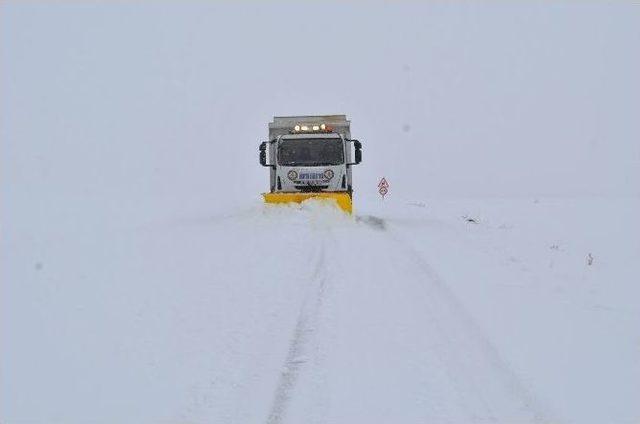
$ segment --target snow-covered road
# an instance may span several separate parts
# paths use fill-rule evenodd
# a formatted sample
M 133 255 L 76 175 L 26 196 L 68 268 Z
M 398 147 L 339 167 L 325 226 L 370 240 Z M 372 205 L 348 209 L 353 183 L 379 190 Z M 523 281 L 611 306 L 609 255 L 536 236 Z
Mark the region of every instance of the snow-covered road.
M 637 285 L 638 268 L 635 214 L 639 208 L 637 199 L 486 200 L 362 203 L 354 218 L 321 204 L 307 203 L 301 208 L 250 204 L 219 213 L 158 210 L 153 219 L 120 208 L 89 217 L 76 215 L 64 206 L 47 210 L 43 226 L 16 226 L 3 237 L 2 333 L 2 420 L 138 422 L 158 421 L 251 423 L 452 422 L 573 422 L 632 421 L 640 415 L 633 398 L 639 389 Z M 607 231 L 592 231 L 593 220 L 607 216 Z M 33 209 L 21 222 L 37 223 L 41 210 Z M 595 259 L 591 266 L 584 261 L 589 252 Z
M 335 219 L 322 224 L 322 215 L 308 234 L 292 249 L 301 250 L 316 245 L 309 264 L 310 275 L 299 280 L 308 287 L 289 344 L 288 350 L 270 411 L 269 422 L 405 422 L 446 421 L 463 422 L 476 421 L 529 422 L 546 417 L 546 411 L 519 379 L 431 265 L 385 221 L 365 216 L 364 224 L 345 220 L 335 228 Z

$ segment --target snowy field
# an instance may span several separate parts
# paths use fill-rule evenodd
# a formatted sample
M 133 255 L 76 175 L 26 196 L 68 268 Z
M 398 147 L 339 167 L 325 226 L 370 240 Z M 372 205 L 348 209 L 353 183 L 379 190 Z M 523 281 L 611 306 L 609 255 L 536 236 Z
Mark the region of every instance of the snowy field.
M 106 218 L 73 219 L 73 210 L 47 210 L 43 222 L 61 224 L 7 232 L 2 247 L 11 266 L 3 275 L 18 283 L 3 285 L 3 325 L 3 398 L 5 419 L 72 422 L 102 418 L 106 421 L 245 422 L 536 422 L 631 422 L 639 415 L 635 399 L 640 388 L 638 309 L 638 262 L 637 217 L 640 201 L 627 199 L 540 199 L 439 200 L 363 205 L 352 219 L 321 204 L 305 204 L 303 208 L 265 207 L 256 202 L 222 215 L 195 211 L 175 215 L 159 212 L 149 221 Z M 605 215 L 610 225 L 592 227 Z M 589 252 L 595 259 L 590 267 L 586 263 Z M 477 224 L 468 222 L 463 216 L 475 217 Z
M 632 53 L 640 41 L 640 8 L 629 4 L 461 4 L 289 5 L 117 2 L 4 2 L 0 7 L 0 423 L 168 422 L 185 423 L 628 423 L 640 421 L 640 128 L 640 58 Z M 348 217 L 326 203 L 310 201 L 300 206 L 264 206 L 258 194 L 267 187 L 267 171 L 257 163 L 257 148 L 273 115 L 345 112 L 352 121 L 352 134 L 364 143 L 363 163 L 354 169 L 355 214 Z M 384 203 L 376 193 L 377 180 L 385 175 L 392 188 Z

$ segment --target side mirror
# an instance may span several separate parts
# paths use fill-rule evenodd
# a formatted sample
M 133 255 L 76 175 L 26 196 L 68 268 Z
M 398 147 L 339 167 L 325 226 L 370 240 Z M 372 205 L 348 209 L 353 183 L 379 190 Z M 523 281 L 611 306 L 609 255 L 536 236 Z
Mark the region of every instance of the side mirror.
M 259 146 L 259 161 L 262 166 L 268 166 L 266 162 L 266 150 L 267 144 L 266 142 L 262 142 Z
M 351 140 L 353 143 L 355 150 L 355 160 L 354 164 L 358 164 L 361 163 L 362 159 L 362 154 L 361 150 L 362 146 L 361 142 L 358 140 Z
M 355 152 L 355 164 L 357 164 L 361 163 L 362 159 L 362 153 L 360 149 L 356 149 Z

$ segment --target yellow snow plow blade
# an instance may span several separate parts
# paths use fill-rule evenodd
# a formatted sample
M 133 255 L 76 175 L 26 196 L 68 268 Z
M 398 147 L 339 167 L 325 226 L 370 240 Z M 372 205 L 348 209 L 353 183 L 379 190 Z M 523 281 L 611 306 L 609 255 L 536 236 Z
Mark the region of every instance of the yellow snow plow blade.
M 347 193 L 325 192 L 303 193 L 284 193 L 263 193 L 263 196 L 266 203 L 300 203 L 306 200 L 314 198 L 327 199 L 334 199 L 339 208 L 348 213 L 352 213 L 352 202 L 351 198 Z

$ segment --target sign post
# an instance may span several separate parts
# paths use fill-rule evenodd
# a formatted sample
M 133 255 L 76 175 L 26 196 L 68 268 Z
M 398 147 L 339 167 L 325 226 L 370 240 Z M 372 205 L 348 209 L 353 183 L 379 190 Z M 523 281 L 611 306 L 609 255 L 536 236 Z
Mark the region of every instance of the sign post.
M 382 177 L 382 178 L 378 184 L 378 191 L 381 196 L 382 196 L 382 200 L 384 201 L 385 195 L 388 193 L 389 189 L 389 185 L 385 177 Z

